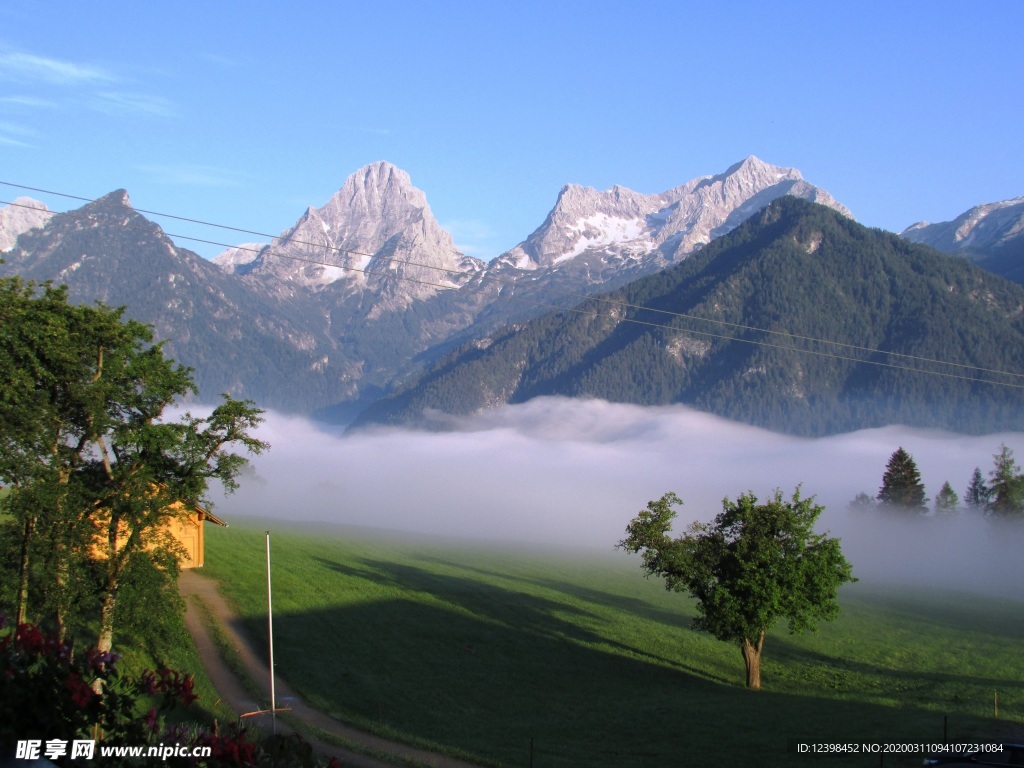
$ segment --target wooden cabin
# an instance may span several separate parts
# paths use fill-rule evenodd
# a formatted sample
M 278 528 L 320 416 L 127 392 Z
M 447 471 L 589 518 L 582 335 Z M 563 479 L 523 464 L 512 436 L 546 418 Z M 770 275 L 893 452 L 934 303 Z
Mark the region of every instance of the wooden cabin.
M 227 528 L 227 523 L 199 505 L 194 505 L 189 509 L 180 502 L 170 504 L 169 510 L 174 513 L 169 515 L 163 527 L 145 532 L 144 546 L 148 548 L 169 544 L 168 536 L 179 545 L 179 568 L 184 569 L 199 568 L 205 565 L 205 523 L 209 522 Z M 106 543 L 103 539 L 102 532 L 104 526 L 101 517 L 97 522 L 97 536 L 93 549 L 93 558 L 102 559 L 106 557 Z M 121 528 L 119 545 L 123 545 L 124 538 L 128 533 L 127 529 Z
M 179 563 L 182 569 L 203 567 L 205 563 L 205 548 L 204 523 L 209 522 L 227 528 L 226 523 L 208 511 L 196 505 L 189 515 L 177 515 L 168 522 L 168 530 L 181 545 L 185 553 Z

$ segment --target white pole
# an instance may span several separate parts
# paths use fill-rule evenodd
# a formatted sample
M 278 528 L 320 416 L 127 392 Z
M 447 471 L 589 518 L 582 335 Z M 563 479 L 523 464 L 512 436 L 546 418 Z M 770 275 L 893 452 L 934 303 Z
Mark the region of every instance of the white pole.
M 276 735 L 276 704 L 273 647 L 272 609 L 271 590 L 270 549 L 270 532 L 266 531 L 266 540 L 267 578 L 268 610 L 269 665 L 270 677 L 271 704 L 272 724 L 272 733 Z

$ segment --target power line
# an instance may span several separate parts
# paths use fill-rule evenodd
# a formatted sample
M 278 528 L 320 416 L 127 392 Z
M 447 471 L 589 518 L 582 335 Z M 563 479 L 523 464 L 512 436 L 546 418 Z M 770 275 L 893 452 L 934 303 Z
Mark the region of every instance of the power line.
M 932 364 L 984 374 L 1022 378 L 1023 374 L 885 350 L 759 327 L 639 305 L 608 298 L 548 287 L 550 292 L 585 302 L 604 304 L 615 308 L 648 312 L 673 318 L 716 325 L 738 331 L 745 331 L 783 337 L 790 340 L 833 346 L 842 350 L 887 356 L 912 362 Z M 623 317 L 619 321 L 663 330 L 673 333 L 684 333 L 819 356 L 840 361 L 860 363 L 899 370 L 936 375 L 954 379 L 1024 389 L 1024 385 L 961 374 L 917 368 L 842 354 L 699 330 L 678 328 L 671 325 Z M 272 244 L 257 249 L 164 231 L 165 236 L 260 254 L 266 251 L 269 256 L 381 277 L 386 275 L 358 267 L 307 257 L 275 252 Z M 256 231 L 110 202 L 107 207 L 121 208 L 136 214 L 142 213 L 277 240 L 272 234 Z M 521 304 L 548 309 L 596 316 L 597 312 L 509 295 L 509 299 Z M 376 260 L 462 276 L 466 276 L 465 271 L 377 255 Z M 373 258 L 375 254 L 300 240 L 289 240 L 288 243 L 307 246 L 343 254 Z M 514 279 L 487 274 L 485 270 L 469 277 L 527 290 L 532 287 Z M 101 201 L 75 195 L 3 181 L 2 185 L 93 203 Z M 415 278 L 394 272 L 388 275 L 395 279 L 444 290 L 451 290 L 457 286 Z M 44 214 L 85 220 L 90 217 L 73 212 L 44 210 Z M 0 200 L 2 204 L 40 211 L 32 206 Z M 128 229 L 144 229 L 126 222 L 122 226 Z
M 1020 374 L 874 348 L 720 320 L 632 304 L 598 295 L 590 295 L 574 291 L 548 287 L 550 292 L 581 301 L 590 300 L 628 309 L 641 310 L 657 314 L 791 339 L 828 345 L 853 352 L 865 352 L 871 354 L 882 354 L 901 359 L 1014 377 L 1024 377 Z M 273 240 L 278 238 L 271 234 L 145 209 L 138 209 L 119 203 L 110 203 L 111 207 L 124 208 L 131 211 L 263 237 Z M 375 254 L 300 240 L 288 240 L 289 243 L 359 256 L 372 258 Z M 389 257 L 376 257 L 387 262 L 464 276 L 466 272 Z M 318 260 L 271 252 L 272 256 L 370 274 L 367 270 Z M 99 202 L 85 197 L 1 181 L 2 185 L 94 203 Z M 258 250 L 189 236 L 166 233 L 170 236 L 222 247 L 259 253 Z M 530 286 L 524 286 L 516 279 L 484 274 L 479 279 L 528 290 Z M 448 290 L 451 286 L 396 274 L 395 278 Z M 561 310 L 565 306 L 546 303 L 531 304 Z M 840 357 L 836 359 L 854 359 L 864 362 L 871 362 L 857 358 Z M 705 333 L 716 338 L 735 338 Z M 66 211 L 64 215 L 74 215 Z

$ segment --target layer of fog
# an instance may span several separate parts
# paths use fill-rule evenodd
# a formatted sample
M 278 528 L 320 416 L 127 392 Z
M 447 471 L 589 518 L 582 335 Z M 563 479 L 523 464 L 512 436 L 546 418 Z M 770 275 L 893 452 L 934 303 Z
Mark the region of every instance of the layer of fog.
M 611 552 L 629 520 L 651 500 L 673 490 L 685 501 L 675 530 L 695 519 L 709 520 L 721 510 L 721 500 L 750 490 L 763 499 L 779 488 L 788 497 L 798 484 L 827 508 L 818 526 L 842 538 L 844 551 L 865 584 L 912 583 L 1020 597 L 1024 579 L 1024 526 L 999 525 L 976 514 L 962 513 L 952 520 L 900 518 L 848 510 L 849 502 L 860 492 L 876 495 L 890 454 L 900 445 L 913 455 L 931 498 L 947 479 L 962 498 L 975 466 L 987 477 L 1002 442 L 1024 458 L 1024 433 L 972 436 L 891 426 L 821 439 L 793 438 L 737 424 L 681 407 L 657 408 L 546 398 L 450 422 L 451 431 L 439 432 L 381 429 L 345 435 L 302 419 L 269 414 L 260 434 L 273 447 L 254 461 L 235 495 L 215 499 L 217 513 L 236 522 L 255 515 L 289 521 L 319 521 L 418 534 L 529 544 L 584 546 Z

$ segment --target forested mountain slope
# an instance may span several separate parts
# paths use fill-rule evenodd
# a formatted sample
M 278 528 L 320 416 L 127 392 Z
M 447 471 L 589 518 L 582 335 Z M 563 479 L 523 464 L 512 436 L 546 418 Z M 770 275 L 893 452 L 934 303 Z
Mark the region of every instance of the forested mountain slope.
M 730 233 L 711 242 L 682 263 L 570 310 L 551 314 L 460 347 L 417 381 L 365 411 L 358 423 L 436 423 L 436 412 L 461 414 L 544 395 L 591 397 L 644 404 L 682 403 L 730 418 L 788 433 L 818 435 L 893 423 L 974 431 L 1024 428 L 1024 379 L 989 371 L 1024 371 L 1024 289 L 969 264 L 879 230 L 868 229 L 826 207 L 790 197 L 777 200 Z

